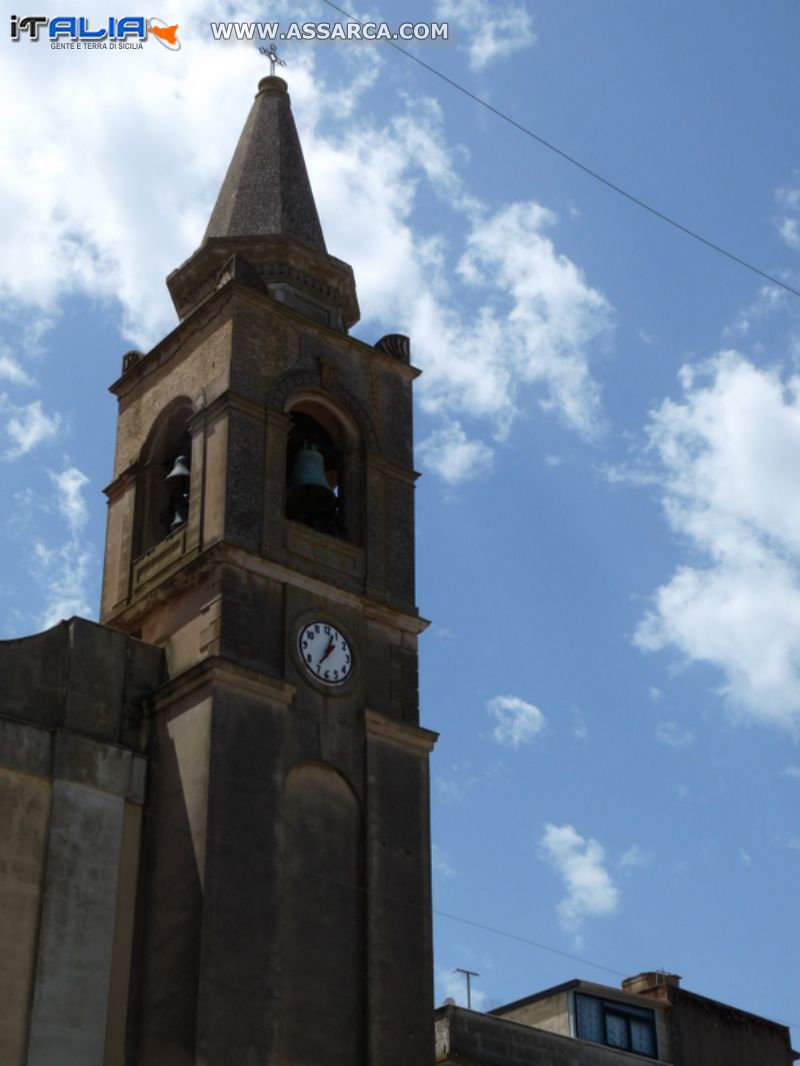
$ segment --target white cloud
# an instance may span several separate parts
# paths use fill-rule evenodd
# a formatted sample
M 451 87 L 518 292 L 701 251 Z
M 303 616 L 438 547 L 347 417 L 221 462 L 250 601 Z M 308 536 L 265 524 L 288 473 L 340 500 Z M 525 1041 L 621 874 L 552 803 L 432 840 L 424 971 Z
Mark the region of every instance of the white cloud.
M 739 857 L 742 864 L 746 867 L 750 867 L 752 864 L 752 856 L 746 849 L 742 848 L 739 852 Z
M 90 568 L 94 558 L 91 548 L 83 545 L 73 537 L 58 547 L 49 547 L 39 540 L 35 543 L 33 551 L 34 568 L 32 574 L 45 595 L 45 606 L 40 619 L 41 628 L 46 629 L 63 619 L 67 619 L 75 615 L 90 616 L 94 613 L 88 601 L 87 587 L 90 579 Z
M 465 46 L 468 52 L 470 65 L 474 71 L 480 71 L 493 61 L 503 58 L 522 48 L 529 47 L 536 42 L 531 15 L 523 4 L 502 0 L 498 3 L 487 0 L 438 0 L 435 10 L 436 20 L 446 20 L 450 27 L 450 38 L 459 40 L 465 37 L 469 40 Z
M 557 908 L 560 923 L 564 929 L 577 936 L 586 920 L 615 913 L 619 902 L 619 892 L 605 866 L 605 851 L 597 840 L 580 836 L 572 825 L 561 825 L 547 824 L 541 842 L 546 858 L 564 882 L 566 893 Z
M 57 504 L 60 512 L 67 521 L 70 531 L 75 534 L 84 526 L 88 518 L 88 508 L 82 494 L 83 488 L 89 483 L 89 479 L 77 467 L 71 466 L 59 474 L 50 473 L 51 478 L 57 489 Z
M 653 860 L 652 854 L 641 849 L 638 845 L 634 843 L 624 852 L 619 861 L 620 868 L 626 871 L 639 867 L 645 867 L 651 865 Z
M 325 83 L 314 70 L 316 49 L 297 51 L 289 76 L 293 105 L 329 249 L 355 268 L 366 333 L 392 327 L 412 335 L 415 362 L 424 370 L 418 397 L 426 411 L 443 419 L 442 433 L 452 438 L 459 419 L 471 418 L 470 442 L 454 451 L 434 436 L 445 474 L 456 479 L 489 469 L 490 439 L 502 435 L 534 398 L 584 436 L 595 435 L 601 423 L 599 391 L 590 371 L 590 354 L 610 328 L 610 306 L 554 244 L 555 215 L 535 203 L 516 203 L 492 212 L 469 192 L 458 170 L 466 153 L 446 140 L 440 105 L 414 93 L 389 121 L 377 123 L 362 105 L 357 123 L 349 116 L 372 90 L 382 64 L 379 49 L 348 49 L 337 81 Z M 0 71 L 0 91 L 15 102 L 0 130 L 0 214 L 5 254 L 0 265 L 0 298 L 44 322 L 51 321 L 64 297 L 78 293 L 120 308 L 120 327 L 128 341 L 145 349 L 176 323 L 162 278 L 197 248 L 264 62 L 252 45 L 214 43 L 207 29 L 209 19 L 258 19 L 264 15 L 255 1 L 187 0 L 181 7 L 183 49 L 177 58 L 160 49 L 146 49 L 128 62 L 100 53 L 80 63 L 55 63 L 46 48 L 11 48 Z M 454 7 L 454 19 L 482 27 L 481 57 L 490 58 L 532 41 L 529 18 L 522 5 L 472 1 Z M 432 194 L 439 199 L 441 221 L 421 232 L 418 208 Z M 306 8 L 275 1 L 270 17 L 302 19 Z M 92 19 L 106 12 L 98 0 L 88 0 L 83 10 Z M 46 71 L 48 93 L 39 92 Z
M 508 695 L 495 697 L 486 704 L 487 711 L 498 723 L 493 731 L 493 737 L 500 744 L 516 748 L 523 744 L 529 743 L 536 739 L 545 727 L 545 717 L 539 708 L 517 697 Z
M 329 246 L 353 265 L 359 282 L 359 300 L 370 321 L 391 322 L 412 336 L 414 361 L 424 372 L 417 394 L 423 408 L 452 422 L 464 414 L 487 421 L 501 437 L 528 402 L 525 390 L 533 390 L 544 408 L 556 411 L 570 427 L 587 436 L 595 435 L 601 424 L 599 389 L 589 370 L 589 352 L 610 328 L 611 310 L 603 296 L 589 286 L 575 264 L 558 253 L 545 231 L 555 226 L 555 215 L 535 203 L 513 204 L 490 215 L 465 192 L 455 169 L 456 152 L 445 144 L 438 105 L 415 99 L 413 113 L 398 115 L 388 129 L 358 127 L 336 143 L 313 136 L 303 138 Z M 434 192 L 468 221 L 462 248 L 436 234 L 426 236 L 414 231 L 414 212 L 421 170 Z M 464 285 L 452 285 L 456 271 L 469 288 L 465 301 Z
M 797 779 L 800 779 L 800 767 L 793 765 L 789 765 L 782 771 L 782 775 Z
M 0 380 L 5 380 L 13 384 L 25 386 L 32 386 L 36 383 L 23 369 L 8 351 L 0 351 Z
M 458 484 L 473 478 L 491 467 L 493 459 L 493 450 L 480 441 L 469 439 L 458 421 L 449 421 L 419 444 L 418 451 L 422 463 L 452 485 Z
M 594 437 L 601 427 L 599 390 L 589 371 L 587 356 L 588 346 L 609 329 L 611 309 L 603 296 L 588 285 L 578 266 L 555 250 L 553 242 L 544 233 L 556 223 L 555 215 L 537 203 L 515 203 L 473 226 L 458 270 L 465 281 L 477 290 L 488 288 L 507 294 L 506 313 L 483 311 L 483 330 L 500 331 L 499 339 L 506 347 L 508 373 L 512 380 L 542 385 L 547 393 L 541 405 L 558 410 L 568 425 L 585 435 Z
M 51 416 L 46 414 L 39 400 L 26 405 L 14 405 L 5 394 L 0 394 L 0 416 L 5 416 L 5 432 L 11 443 L 4 456 L 8 459 L 16 459 L 26 454 L 40 444 L 56 436 L 61 426 L 61 417 L 56 413 Z
M 800 493 L 797 489 L 797 471 L 800 466 L 800 376 L 783 382 L 777 372 L 757 367 L 734 351 L 725 351 L 701 368 L 682 368 L 683 401 L 667 400 L 651 413 L 648 433 L 665 515 L 672 529 L 693 552 L 692 560 L 677 567 L 671 578 L 654 593 L 651 607 L 636 630 L 635 641 L 645 651 L 674 648 L 691 660 L 711 664 L 723 674 L 722 694 L 734 712 L 749 719 L 791 728 L 800 714 Z
M 774 195 L 780 211 L 776 223 L 780 236 L 787 245 L 794 250 L 800 251 L 800 187 L 796 186 L 778 189 Z
M 96 555 L 93 545 L 83 539 L 82 532 L 88 518 L 88 509 L 82 493 L 89 480 L 76 466 L 68 466 L 60 473 L 48 472 L 50 491 L 35 491 L 29 488 L 15 494 L 16 511 L 22 518 L 8 525 L 14 535 L 25 542 L 29 576 L 42 597 L 30 599 L 25 613 L 18 612 L 19 625 L 47 628 L 64 619 L 76 615 L 92 617 L 94 613 L 90 600 L 90 591 L 96 575 Z
M 134 343 L 145 344 L 175 323 L 162 279 L 199 243 L 215 192 L 243 121 L 241 88 L 249 70 L 253 87 L 265 66 L 254 46 L 215 44 L 207 28 L 210 17 L 257 18 L 264 16 L 255 0 L 230 5 L 220 0 L 186 0 L 181 6 L 182 51 L 176 57 L 155 46 L 125 57 L 100 51 L 59 64 L 44 42 L 5 49 L 0 79 L 3 98 L 15 100 L 0 128 L 0 153 L 5 163 L 0 176 L 0 213 L 5 253 L 0 264 L 0 297 L 9 303 L 50 313 L 63 295 L 77 292 L 120 301 L 125 333 Z M 87 0 L 81 11 L 98 24 L 108 12 L 98 0 Z M 276 17 L 291 9 L 288 4 L 271 4 Z M 48 93 L 38 91 L 46 80 Z
M 691 730 L 685 729 L 681 729 L 675 722 L 669 721 L 662 721 L 657 724 L 655 733 L 656 738 L 659 742 L 676 750 L 679 750 L 693 745 L 696 739 L 694 734 Z
M 737 313 L 732 323 L 723 329 L 723 335 L 728 342 L 733 339 L 747 337 L 750 333 L 752 328 L 772 316 L 786 302 L 788 294 L 785 290 L 771 284 L 766 284 L 761 287 L 753 301 Z

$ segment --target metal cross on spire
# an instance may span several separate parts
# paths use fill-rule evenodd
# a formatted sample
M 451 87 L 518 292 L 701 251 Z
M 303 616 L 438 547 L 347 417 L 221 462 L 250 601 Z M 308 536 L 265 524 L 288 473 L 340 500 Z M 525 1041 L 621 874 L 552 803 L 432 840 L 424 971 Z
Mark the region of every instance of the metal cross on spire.
M 271 65 L 270 75 L 275 77 L 275 71 L 276 65 L 281 66 L 286 66 L 286 62 L 279 57 L 275 44 L 273 43 L 268 48 L 264 47 L 259 47 L 259 52 L 265 56 L 269 61 Z

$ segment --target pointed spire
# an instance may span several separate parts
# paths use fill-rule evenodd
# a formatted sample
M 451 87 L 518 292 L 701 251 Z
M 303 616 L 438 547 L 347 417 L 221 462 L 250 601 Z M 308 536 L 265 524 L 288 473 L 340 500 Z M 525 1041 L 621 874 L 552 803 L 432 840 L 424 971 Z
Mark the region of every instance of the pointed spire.
M 204 239 L 215 238 L 283 236 L 294 238 L 317 251 L 325 252 L 326 248 L 291 108 L 287 84 L 281 77 L 269 76 L 261 79 L 256 96 L 219 194 Z
M 333 329 L 347 332 L 360 316 L 352 267 L 327 252 L 292 113 L 286 82 L 273 75 L 262 79 L 211 216 L 202 244 L 190 257 L 167 277 L 167 286 L 181 321 L 228 286 L 245 286 Z

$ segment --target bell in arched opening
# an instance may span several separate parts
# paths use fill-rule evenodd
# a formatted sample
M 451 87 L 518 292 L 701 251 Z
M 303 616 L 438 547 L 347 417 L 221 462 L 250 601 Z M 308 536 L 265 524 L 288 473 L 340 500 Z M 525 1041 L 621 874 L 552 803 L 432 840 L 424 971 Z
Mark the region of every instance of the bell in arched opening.
M 287 516 L 323 528 L 336 512 L 337 498 L 329 484 L 325 471 L 325 461 L 321 452 L 310 442 L 305 440 L 294 456 L 287 486 Z
M 166 516 L 166 523 L 170 534 L 188 521 L 189 505 L 189 489 L 191 476 L 189 460 L 187 454 L 180 454 L 175 459 L 169 472 L 164 479 L 169 491 L 170 501 L 170 509 Z

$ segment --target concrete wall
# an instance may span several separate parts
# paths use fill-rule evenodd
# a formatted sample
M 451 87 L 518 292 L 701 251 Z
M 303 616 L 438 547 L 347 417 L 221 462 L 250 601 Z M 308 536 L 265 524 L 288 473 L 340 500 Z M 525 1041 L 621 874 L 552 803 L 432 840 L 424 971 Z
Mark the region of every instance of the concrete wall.
M 40 635 L 0 643 L 0 668 L 5 683 L 0 698 L 0 944 L 0 1062 L 9 1066 L 122 1066 L 134 890 L 137 872 L 141 806 L 144 800 L 145 765 L 140 734 L 142 701 L 162 681 L 163 653 L 94 623 L 73 618 Z
M 680 1066 L 706 1066 L 711 1063 L 723 1063 L 727 1066 L 790 1066 L 793 1060 L 789 1031 L 786 1027 L 681 989 L 670 989 L 672 1032 L 676 1063 Z
M 23 1066 L 25 1060 L 35 965 L 50 804 L 51 783 L 33 775 L 19 773 L 4 768 L 0 770 L 0 943 L 2 947 L 0 958 L 0 1060 L 7 1066 Z
M 436 1063 L 443 1064 L 481 1066 L 635 1066 L 652 1061 L 638 1055 L 609 1048 L 523 1025 L 500 1018 L 448 1006 L 435 1011 L 436 1045 Z M 705 1066 L 724 1061 L 712 1058 L 705 1060 Z
M 570 1036 L 570 1009 L 569 992 L 563 990 L 553 995 L 534 1000 L 515 1009 L 503 1011 L 502 1017 L 511 1021 L 567 1036 Z

